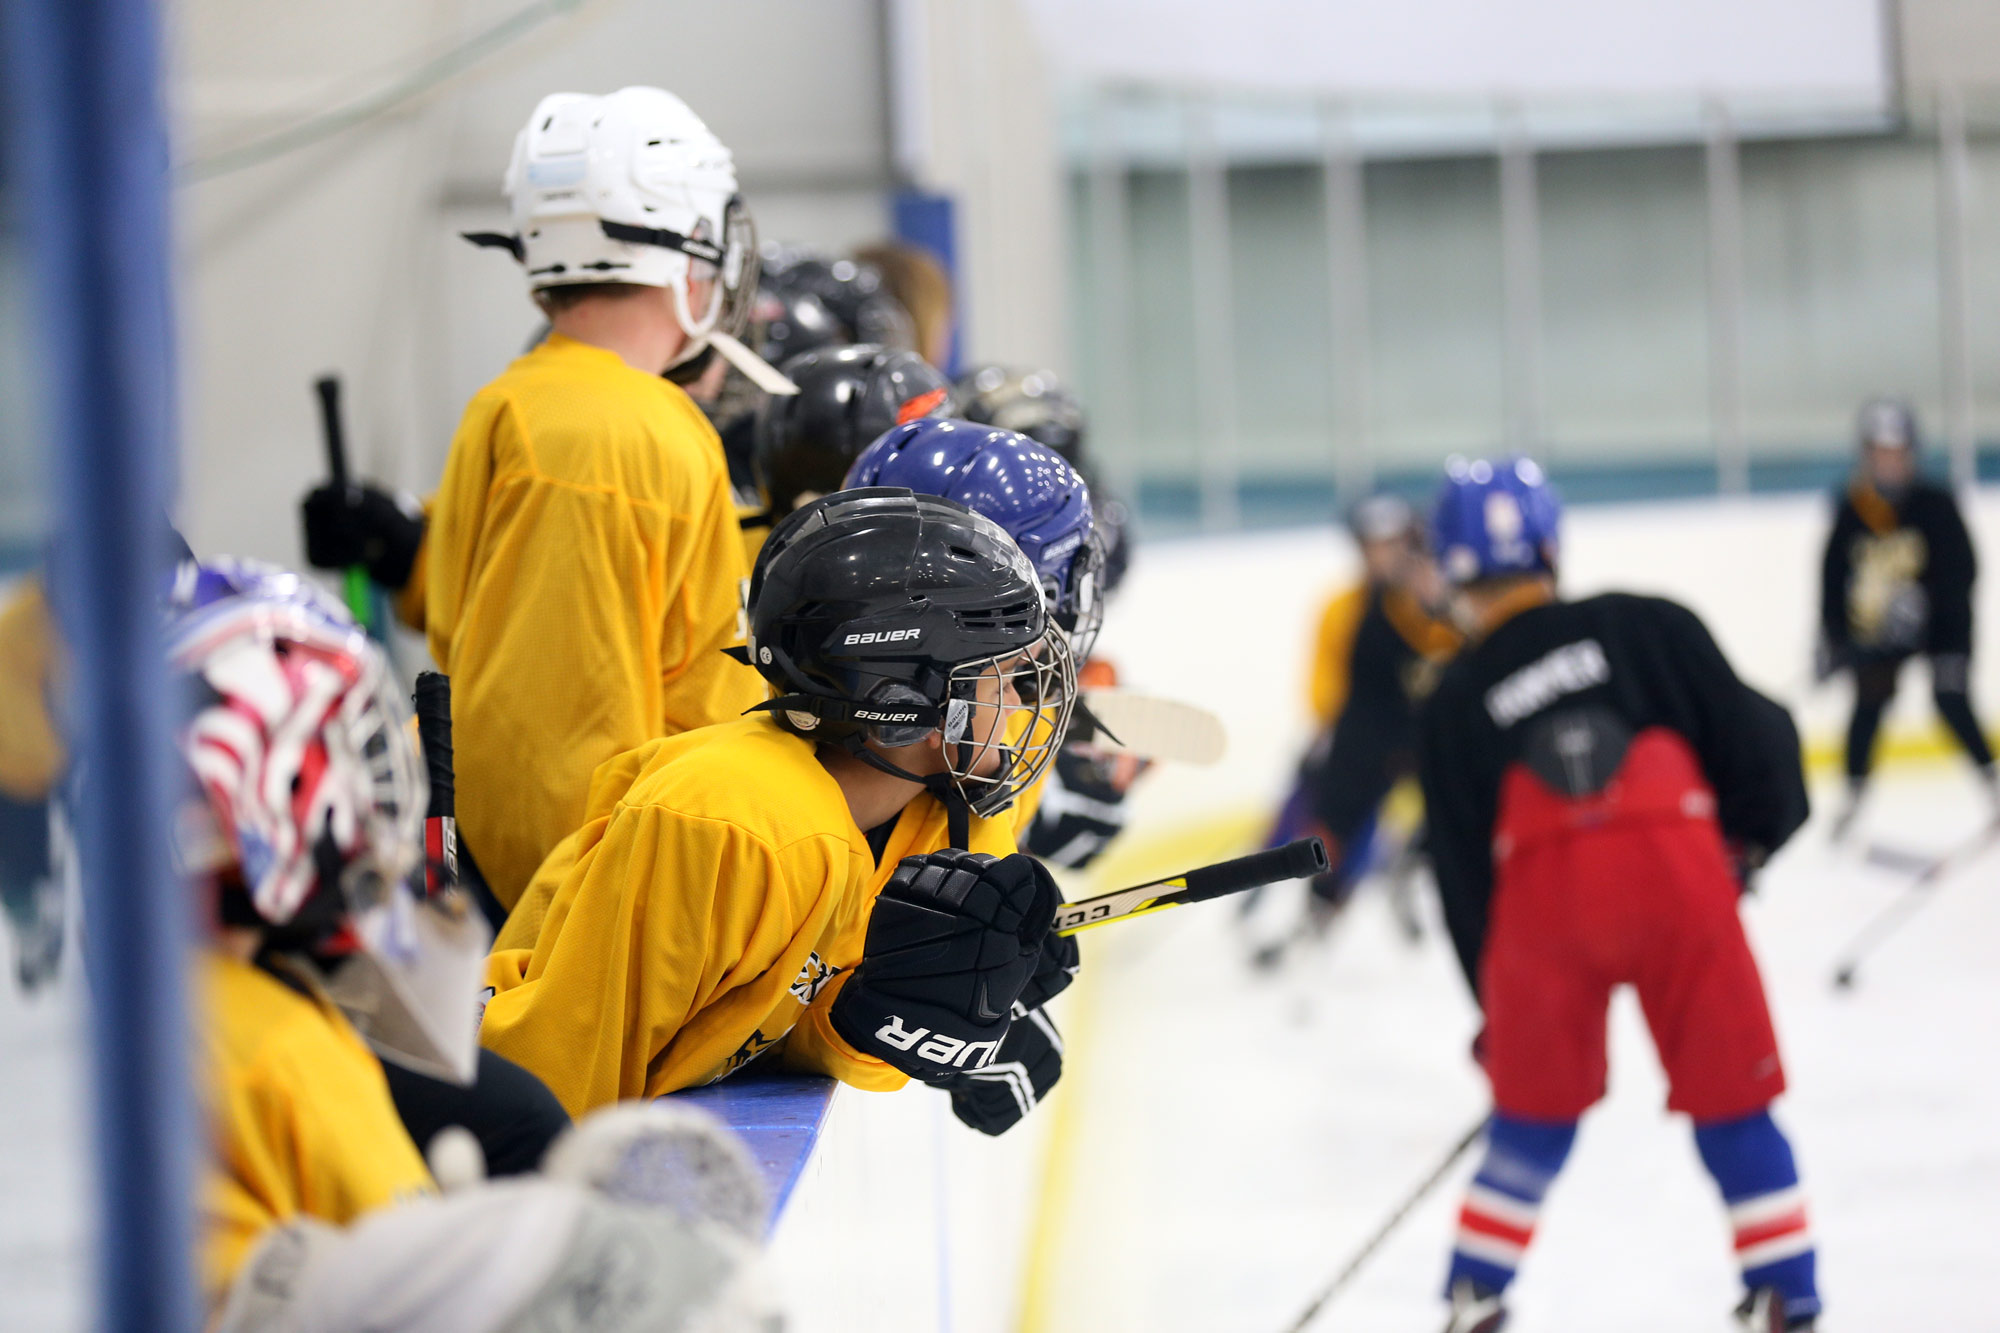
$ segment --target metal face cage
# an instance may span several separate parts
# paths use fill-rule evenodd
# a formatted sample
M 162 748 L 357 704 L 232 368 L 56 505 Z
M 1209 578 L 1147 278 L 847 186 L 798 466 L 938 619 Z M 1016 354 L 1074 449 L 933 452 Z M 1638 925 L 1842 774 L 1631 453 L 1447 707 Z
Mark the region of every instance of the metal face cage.
M 949 672 L 943 736 L 948 775 L 973 812 L 986 818 L 1005 809 L 1047 770 L 1061 745 L 1076 698 L 1076 671 L 1069 640 L 1062 630 L 1053 626 L 1025 650 L 959 664 Z

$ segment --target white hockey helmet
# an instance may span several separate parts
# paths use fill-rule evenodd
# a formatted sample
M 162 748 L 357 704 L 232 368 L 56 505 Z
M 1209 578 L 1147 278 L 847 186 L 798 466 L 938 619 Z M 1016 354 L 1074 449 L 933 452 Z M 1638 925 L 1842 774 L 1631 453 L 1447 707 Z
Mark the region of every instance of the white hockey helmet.
M 756 292 L 758 255 L 753 222 L 739 198 L 732 154 L 682 100 L 658 88 L 629 87 L 605 96 L 561 92 L 544 98 L 518 137 L 504 183 L 515 229 L 513 236 L 468 235 L 467 240 L 509 248 L 526 268 L 532 291 L 579 283 L 621 283 L 664 288 L 672 293 L 676 315 L 688 338 L 675 363 L 691 360 L 719 333 L 732 340 L 746 326 Z

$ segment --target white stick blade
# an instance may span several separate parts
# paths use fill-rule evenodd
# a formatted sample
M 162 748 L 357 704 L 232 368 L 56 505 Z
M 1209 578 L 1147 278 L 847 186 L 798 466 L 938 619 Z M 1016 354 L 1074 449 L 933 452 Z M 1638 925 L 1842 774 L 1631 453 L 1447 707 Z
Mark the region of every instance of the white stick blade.
M 1205 766 L 1219 762 L 1226 748 L 1226 733 L 1221 719 L 1211 711 L 1181 701 L 1118 690 L 1094 690 L 1083 693 L 1083 704 L 1111 735 L 1099 738 L 1108 748 L 1119 749 L 1150 759 L 1171 760 Z

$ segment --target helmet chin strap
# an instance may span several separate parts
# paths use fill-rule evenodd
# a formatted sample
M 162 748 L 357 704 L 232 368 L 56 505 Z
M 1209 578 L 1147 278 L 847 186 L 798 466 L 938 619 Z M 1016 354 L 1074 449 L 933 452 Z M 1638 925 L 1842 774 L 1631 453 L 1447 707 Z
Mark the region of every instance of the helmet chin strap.
M 951 848 L 968 851 L 970 807 L 949 771 L 927 776 L 920 776 L 896 765 L 869 747 L 862 736 L 854 736 L 842 746 L 862 762 L 892 777 L 919 784 L 937 800 L 946 812 L 948 842 Z

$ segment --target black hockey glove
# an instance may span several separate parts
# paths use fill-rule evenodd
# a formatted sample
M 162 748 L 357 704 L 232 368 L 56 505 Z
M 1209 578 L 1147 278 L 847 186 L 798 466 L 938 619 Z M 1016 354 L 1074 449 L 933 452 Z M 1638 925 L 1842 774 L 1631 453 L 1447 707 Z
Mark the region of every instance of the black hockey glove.
M 1066 869 L 1081 869 L 1089 865 L 1111 839 L 1123 831 L 1128 817 L 1124 802 L 1128 786 L 1117 783 L 1114 757 L 1105 757 L 1067 746 L 1058 753 L 1024 843 L 1024 849 L 1042 859 Z
M 869 920 L 862 958 L 828 1015 L 836 1032 L 854 1048 L 926 1083 L 940 1084 L 992 1060 L 1007 1030 L 1016 1001 L 1040 967 L 1060 896 L 1046 868 L 1020 853 L 1001 858 L 949 850 L 904 859 L 878 897 Z
M 987 1135 L 1000 1135 L 1024 1118 L 1042 1100 L 1061 1077 L 1063 1045 L 1056 1027 L 1043 1010 L 1033 1008 L 1015 1020 L 1001 1044 L 994 1062 L 979 1070 L 959 1075 L 946 1084 L 954 1113 L 962 1123 Z
M 1075 938 L 1050 932 L 1043 937 L 1042 948 L 1033 973 L 1016 1001 L 1016 1011 L 1039 1009 L 1067 988 L 1075 978 L 1080 968 L 1080 953 Z M 1061 904 L 1062 900 L 1059 894 L 1056 903 Z
M 425 519 L 419 504 L 411 497 L 366 484 L 337 487 L 327 483 L 309 492 L 300 504 L 308 564 L 321 569 L 342 569 L 357 565 L 364 567 L 374 582 L 392 591 L 401 591 L 407 583 L 425 532 Z

